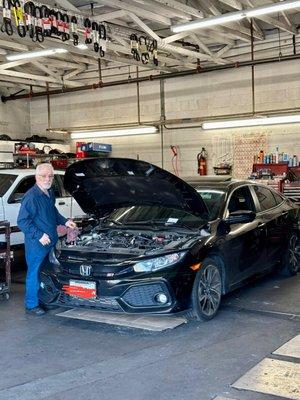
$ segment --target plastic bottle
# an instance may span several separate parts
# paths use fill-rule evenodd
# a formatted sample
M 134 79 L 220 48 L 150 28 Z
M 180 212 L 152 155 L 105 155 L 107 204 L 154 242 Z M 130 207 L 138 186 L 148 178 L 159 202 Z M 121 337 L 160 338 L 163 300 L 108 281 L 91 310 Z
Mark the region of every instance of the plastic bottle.
M 275 163 L 278 164 L 279 162 L 279 149 L 280 148 L 276 147 L 275 156 Z
M 264 163 L 264 151 L 262 150 L 261 149 L 259 153 L 260 163 Z
M 298 166 L 298 160 L 296 155 L 293 155 L 293 167 L 294 167 Z

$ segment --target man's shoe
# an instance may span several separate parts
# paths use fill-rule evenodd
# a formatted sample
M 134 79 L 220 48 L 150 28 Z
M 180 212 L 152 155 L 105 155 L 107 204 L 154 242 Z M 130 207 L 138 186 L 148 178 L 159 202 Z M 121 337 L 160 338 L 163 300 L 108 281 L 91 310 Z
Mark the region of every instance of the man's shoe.
M 39 306 L 35 307 L 30 309 L 26 308 L 26 313 L 31 315 L 40 316 L 44 315 L 47 312 L 44 309 Z

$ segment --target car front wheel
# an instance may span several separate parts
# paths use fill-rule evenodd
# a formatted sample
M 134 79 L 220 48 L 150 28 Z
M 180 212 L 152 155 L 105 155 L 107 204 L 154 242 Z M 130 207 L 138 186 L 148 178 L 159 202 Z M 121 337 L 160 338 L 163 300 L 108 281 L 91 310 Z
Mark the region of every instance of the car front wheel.
M 293 234 L 290 239 L 289 242 L 288 248 L 283 258 L 282 271 L 284 275 L 289 276 L 293 276 L 299 271 L 300 261 L 300 245 L 299 236 L 295 234 Z
M 222 286 L 221 269 L 217 261 L 213 259 L 207 258 L 202 264 L 200 269 L 197 273 L 193 287 L 191 299 L 192 301 L 192 309 L 187 316 L 203 321 L 213 319 L 218 311 L 221 302 Z

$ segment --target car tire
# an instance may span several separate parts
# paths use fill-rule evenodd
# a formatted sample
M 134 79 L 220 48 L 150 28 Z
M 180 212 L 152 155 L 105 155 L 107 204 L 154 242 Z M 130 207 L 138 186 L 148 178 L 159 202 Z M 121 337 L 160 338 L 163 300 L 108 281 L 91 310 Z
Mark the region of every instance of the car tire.
M 300 264 L 300 244 L 299 235 L 295 234 L 294 234 L 290 237 L 288 247 L 283 257 L 281 271 L 284 276 L 292 276 L 296 275 L 299 270 Z
M 220 305 L 222 292 L 222 279 L 221 268 L 217 260 L 210 258 L 206 258 L 203 262 L 200 269 L 197 273 L 194 283 L 191 296 L 192 309 L 187 314 L 188 318 L 192 318 L 201 321 L 206 321 L 214 318 L 218 311 Z

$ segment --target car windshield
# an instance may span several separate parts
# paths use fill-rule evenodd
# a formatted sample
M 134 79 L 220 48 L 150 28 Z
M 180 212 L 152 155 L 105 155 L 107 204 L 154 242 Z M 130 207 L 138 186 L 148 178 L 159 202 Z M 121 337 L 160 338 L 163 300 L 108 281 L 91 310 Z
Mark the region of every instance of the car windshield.
M 7 174 L 0 174 L 0 197 L 2 197 L 7 191 L 11 186 L 16 179 L 17 177 L 17 175 Z
M 225 192 L 221 190 L 217 189 L 208 189 L 196 188 L 196 190 L 200 195 L 205 203 L 207 208 L 209 212 L 209 220 L 213 220 L 217 218 L 220 212 L 220 210 L 225 198 Z
M 204 225 L 207 221 L 195 215 L 185 212 L 186 211 L 160 206 L 133 206 L 129 207 L 123 207 L 118 209 L 111 213 L 104 223 L 120 225 L 134 225 L 141 226 L 145 225 L 156 226 L 161 226 L 182 228 L 189 229 L 197 229 Z

